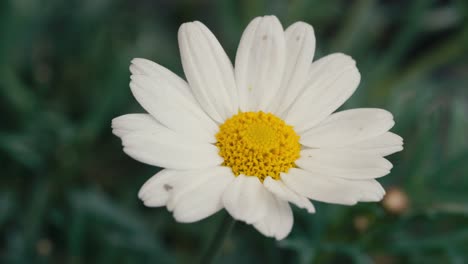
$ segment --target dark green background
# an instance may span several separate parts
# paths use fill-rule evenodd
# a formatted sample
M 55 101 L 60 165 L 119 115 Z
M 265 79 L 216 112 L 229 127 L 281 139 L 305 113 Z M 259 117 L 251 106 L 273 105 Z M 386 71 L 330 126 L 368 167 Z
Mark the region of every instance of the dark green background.
M 81 0 L 62 1 L 0 0 L 0 263 L 191 263 L 200 255 L 215 231 L 223 212 L 197 223 L 179 225 L 164 208 L 145 208 L 137 198 L 138 188 L 159 169 L 136 162 L 123 153 L 119 139 L 111 134 L 111 119 L 121 114 L 143 111 L 129 91 L 129 62 L 134 56 L 151 59 L 183 76 L 177 45 L 177 28 L 185 21 L 200 20 L 212 30 L 233 60 L 242 31 L 252 18 L 259 15 L 276 14 L 285 27 L 300 19 L 314 25 L 317 41 L 316 58 L 338 51 L 349 54 L 355 58 L 362 75 L 362 82 L 357 91 L 344 107 L 377 107 L 391 110 L 397 123 L 393 130 L 405 139 L 405 150 L 389 157 L 395 166 L 391 174 L 380 180 L 386 188 L 398 188 L 409 196 L 409 209 L 392 214 L 380 203 L 365 203 L 351 207 L 316 203 L 317 213 L 312 215 L 296 209 L 294 229 L 288 238 L 279 242 L 262 236 L 250 226 L 238 223 L 219 253 L 218 263 L 468 263 L 468 1 L 321 1 L 315 0 L 259 1 Z M 355 219 L 364 219 L 368 226 L 358 228 Z

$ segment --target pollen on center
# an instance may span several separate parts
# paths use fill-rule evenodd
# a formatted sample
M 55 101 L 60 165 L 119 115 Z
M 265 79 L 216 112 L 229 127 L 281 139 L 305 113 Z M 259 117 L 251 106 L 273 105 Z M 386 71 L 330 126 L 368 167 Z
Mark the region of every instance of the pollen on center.
M 281 172 L 286 172 L 291 168 L 295 166 L 294 162 L 300 157 L 300 148 L 299 137 L 291 126 L 286 124 L 283 120 L 270 113 L 266 113 L 261 112 L 241 112 L 227 120 L 220 126 L 220 130 L 216 135 L 217 141 L 216 145 L 219 149 L 219 154 L 224 160 L 223 165 L 230 167 L 236 176 L 242 174 L 248 176 L 256 176 L 262 181 L 268 176 L 278 180 Z

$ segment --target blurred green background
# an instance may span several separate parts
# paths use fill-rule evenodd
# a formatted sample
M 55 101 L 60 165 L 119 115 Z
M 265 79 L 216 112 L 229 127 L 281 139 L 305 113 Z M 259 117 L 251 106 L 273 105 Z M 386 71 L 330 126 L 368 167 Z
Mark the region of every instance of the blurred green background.
M 294 207 L 295 225 L 290 237 L 280 242 L 264 237 L 249 226 L 238 223 L 222 248 L 216 261 L 222 263 L 468 263 L 468 1 L 330 0 L 219 1 L 121 0 L 72 0 L 68 1 L 0 0 L 0 263 L 192 263 L 207 246 L 224 214 L 220 213 L 198 223 L 178 224 L 164 208 L 145 208 L 137 198 L 138 188 L 159 169 L 136 162 L 123 153 L 119 139 L 111 134 L 111 119 L 121 114 L 144 111 L 130 94 L 128 64 L 133 57 L 149 58 L 183 76 L 177 45 L 177 30 L 181 23 L 198 19 L 212 29 L 233 60 L 242 31 L 252 17 L 274 13 L 286 27 L 298 19 L 314 25 L 317 41 L 316 58 L 338 51 L 349 54 L 355 58 L 362 75 L 362 82 L 358 90 L 343 108 L 360 107 L 376 107 L 388 109 L 395 115 L 396 125 L 393 130 L 405 139 L 405 150 L 389 157 L 395 165 L 391 174 L 381 179 L 388 193 L 384 203 L 363 203 L 353 207 L 315 203 L 318 211 L 313 216 Z

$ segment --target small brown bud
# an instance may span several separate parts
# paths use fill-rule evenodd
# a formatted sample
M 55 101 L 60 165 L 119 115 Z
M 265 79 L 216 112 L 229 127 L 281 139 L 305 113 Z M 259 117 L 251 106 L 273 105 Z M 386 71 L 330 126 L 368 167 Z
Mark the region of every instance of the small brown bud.
M 359 215 L 355 217 L 353 221 L 355 229 L 360 232 L 365 232 L 368 228 L 370 223 L 369 218 L 363 215 Z
M 401 214 L 405 212 L 409 207 L 409 199 L 406 193 L 401 189 L 397 187 L 392 187 L 394 188 L 389 189 L 382 202 L 384 208 L 391 213 L 396 214 Z
M 36 249 L 39 255 L 44 256 L 49 256 L 53 248 L 53 246 L 50 240 L 46 238 L 43 238 L 39 240 L 36 245 Z

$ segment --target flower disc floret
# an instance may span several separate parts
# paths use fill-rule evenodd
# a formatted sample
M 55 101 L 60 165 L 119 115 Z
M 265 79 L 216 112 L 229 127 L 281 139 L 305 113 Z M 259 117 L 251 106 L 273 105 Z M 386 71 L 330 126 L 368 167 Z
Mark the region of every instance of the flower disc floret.
M 261 112 L 241 112 L 228 119 L 220 127 L 220 129 L 216 136 L 220 156 L 224 159 L 223 165 L 231 168 L 236 177 L 241 174 L 248 176 L 256 176 L 262 181 L 268 176 L 278 180 L 281 172 L 286 172 L 291 168 L 295 166 L 294 162 L 299 158 L 300 152 L 300 148 L 299 137 L 294 130 L 292 126 L 286 124 L 283 120 L 272 114 Z

